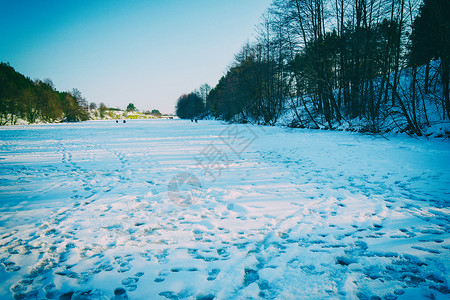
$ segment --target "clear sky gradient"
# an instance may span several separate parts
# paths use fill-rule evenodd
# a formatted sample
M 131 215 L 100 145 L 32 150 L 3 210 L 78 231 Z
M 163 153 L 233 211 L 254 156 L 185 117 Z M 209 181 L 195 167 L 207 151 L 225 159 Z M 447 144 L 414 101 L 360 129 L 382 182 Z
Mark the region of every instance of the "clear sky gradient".
M 246 41 L 253 39 L 255 26 L 270 4 L 272 0 L 99 0 L 72 0 L 0 0 L 0 61 L 8 62 L 19 72 L 33 79 L 51 78 L 58 90 L 65 91 L 78 88 L 89 102 L 103 102 L 109 106 L 124 108 L 132 101 L 138 109 L 144 110 L 156 108 L 165 113 L 173 113 L 177 98 L 182 94 L 190 92 L 206 82 L 214 87 L 232 61 L 234 55 Z

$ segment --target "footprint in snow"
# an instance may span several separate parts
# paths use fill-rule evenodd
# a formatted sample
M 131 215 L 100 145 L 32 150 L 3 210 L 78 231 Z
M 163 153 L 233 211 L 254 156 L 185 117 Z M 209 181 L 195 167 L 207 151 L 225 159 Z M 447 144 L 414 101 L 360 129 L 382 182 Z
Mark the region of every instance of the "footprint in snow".
M 213 269 L 209 271 L 208 270 L 208 275 L 207 279 L 208 281 L 212 281 L 215 280 L 220 272 L 220 269 L 215 268 Z
M 28 289 L 28 286 L 32 284 L 34 280 L 32 279 L 22 279 L 10 288 L 11 292 L 15 293 L 24 292 Z
M 114 298 L 113 296 L 112 300 L 124 300 L 128 299 L 128 296 L 125 289 L 123 288 L 116 288 L 114 291 Z
M 124 279 L 120 283 L 128 288 L 134 286 L 136 286 L 136 284 L 139 280 L 139 278 L 137 277 L 128 277 Z
M 123 273 L 129 271 L 131 268 L 129 262 L 135 259 L 131 256 L 133 255 L 125 255 L 125 257 L 119 256 L 115 256 L 114 258 L 119 266 L 118 271 L 119 273 Z
M 20 270 L 21 268 L 22 267 L 18 266 L 13 262 L 7 261 L 2 263 L 5 268 L 6 271 L 9 272 L 15 272 Z
M 43 289 L 45 293 L 45 297 L 49 299 L 52 299 L 56 297 L 58 291 L 57 290 L 55 284 L 51 283 L 47 285 L 43 287 Z
M 160 271 L 158 275 L 154 280 L 154 282 L 158 282 L 157 283 L 165 281 L 165 280 L 167 276 L 170 272 L 166 270 L 161 270 L 163 271 Z
M 243 285 L 246 286 L 247 286 L 256 281 L 260 279 L 259 278 L 258 271 L 257 270 L 249 269 L 246 268 L 244 271 L 244 276 Z

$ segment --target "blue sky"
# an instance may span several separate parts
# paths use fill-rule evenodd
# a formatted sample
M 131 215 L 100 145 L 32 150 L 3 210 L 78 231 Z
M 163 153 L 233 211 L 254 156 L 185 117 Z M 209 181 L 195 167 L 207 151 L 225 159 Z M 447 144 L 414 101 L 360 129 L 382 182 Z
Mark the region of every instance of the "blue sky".
M 33 79 L 51 78 L 58 90 L 65 91 L 78 88 L 89 102 L 103 102 L 111 106 L 124 108 L 131 101 L 140 109 L 159 109 L 167 114 L 173 112 L 176 101 L 181 94 L 190 92 L 206 82 L 214 86 L 232 61 L 234 55 L 246 41 L 253 39 L 255 26 L 270 4 L 271 0 L 132 0 L 73 1 L 69 0 L 26 0 L 0 0 L 0 60 L 9 63 L 19 72 Z

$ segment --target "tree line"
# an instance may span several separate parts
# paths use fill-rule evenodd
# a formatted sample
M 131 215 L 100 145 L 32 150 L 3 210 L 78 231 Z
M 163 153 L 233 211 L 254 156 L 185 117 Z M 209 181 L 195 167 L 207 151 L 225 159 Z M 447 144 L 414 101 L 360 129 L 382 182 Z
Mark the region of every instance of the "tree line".
M 288 113 L 291 117 L 291 127 L 335 128 L 345 124 L 359 126 L 359 130 L 377 133 L 396 127 L 411 134 L 422 135 L 425 127 L 430 125 L 430 114 L 439 114 L 441 119 L 450 119 L 449 83 L 450 43 L 450 1 L 432 0 L 274 0 L 257 27 L 257 37 L 255 41 L 246 43 L 239 52 L 225 74 L 208 94 L 204 102 L 204 111 L 216 118 L 234 122 L 250 122 L 273 125 Z
M 206 106 L 207 98 L 212 88 L 205 82 L 199 89 L 187 94 L 183 94 L 178 98 L 176 106 L 176 114 L 179 118 L 184 119 L 201 119 L 206 117 L 209 113 Z
M 56 90 L 52 81 L 48 79 L 31 81 L 31 79 L 17 72 L 7 63 L 0 63 L 0 125 L 11 124 L 15 124 L 18 118 L 23 119 L 30 123 L 35 123 L 38 119 L 46 122 L 65 121 L 72 122 L 77 121 L 81 121 L 89 119 L 88 108 L 88 103 L 82 96 L 80 90 L 74 89 L 70 92 L 60 92 Z

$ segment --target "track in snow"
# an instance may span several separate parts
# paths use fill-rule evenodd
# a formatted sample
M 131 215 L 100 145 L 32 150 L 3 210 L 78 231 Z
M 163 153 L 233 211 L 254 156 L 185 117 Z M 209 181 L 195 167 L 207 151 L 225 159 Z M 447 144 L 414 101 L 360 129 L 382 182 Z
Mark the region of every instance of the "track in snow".
M 200 299 L 259 298 L 275 299 L 300 298 L 405 298 L 447 298 L 449 293 L 449 242 L 450 148 L 447 142 L 394 138 L 390 141 L 348 133 L 225 125 L 210 121 L 197 123 L 159 120 L 123 123 L 105 122 L 1 128 L 0 133 L 0 298 L 52 299 L 64 296 L 76 298 L 82 295 L 97 299 L 109 299 L 124 289 L 130 299 L 168 298 L 173 299 L 196 298 Z M 169 181 L 182 173 L 192 174 L 201 181 L 201 191 L 196 194 L 193 205 L 180 205 L 167 194 Z

